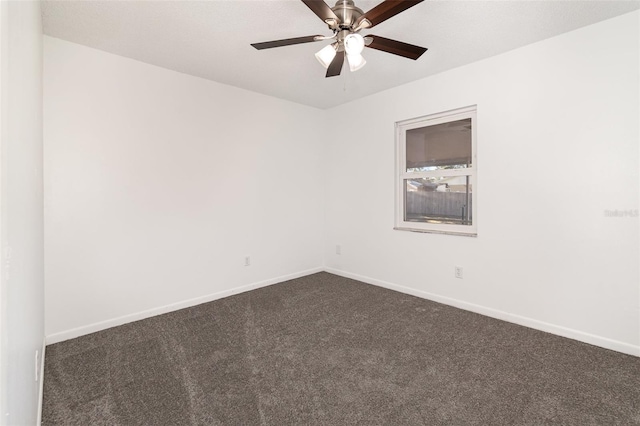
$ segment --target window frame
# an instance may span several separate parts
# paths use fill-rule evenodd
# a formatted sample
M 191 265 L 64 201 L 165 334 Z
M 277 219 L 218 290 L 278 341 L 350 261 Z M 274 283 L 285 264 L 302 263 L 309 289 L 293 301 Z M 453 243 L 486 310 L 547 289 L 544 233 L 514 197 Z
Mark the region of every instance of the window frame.
M 477 105 L 465 107 L 415 118 L 395 122 L 395 160 L 396 165 L 395 178 L 395 224 L 394 229 L 408 231 L 459 235 L 477 237 L 478 214 L 477 157 Z M 472 200 L 472 225 L 452 224 L 441 224 L 409 221 L 405 221 L 405 201 L 404 180 L 444 176 L 469 176 Z M 471 118 L 471 143 L 472 155 L 471 167 L 462 169 L 453 169 L 413 172 L 407 172 L 406 161 L 406 132 L 409 130 L 457 121 Z

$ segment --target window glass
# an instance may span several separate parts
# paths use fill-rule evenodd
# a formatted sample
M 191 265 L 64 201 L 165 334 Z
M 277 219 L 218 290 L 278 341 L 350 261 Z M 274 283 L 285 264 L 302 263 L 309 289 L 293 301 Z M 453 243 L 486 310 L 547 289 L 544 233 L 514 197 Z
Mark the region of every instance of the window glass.
M 466 168 L 471 166 L 472 160 L 472 150 L 471 119 L 464 119 L 451 122 L 412 129 L 406 131 L 406 171 L 411 172 L 443 169 Z
M 446 233 L 473 236 L 477 236 L 477 185 L 476 178 L 477 162 L 476 151 L 477 147 L 476 134 L 476 106 L 469 106 L 464 108 L 396 122 L 396 229 L 413 231 Z
M 405 220 L 409 222 L 420 222 L 450 224 L 467 225 L 472 224 L 472 187 L 469 176 L 454 176 L 452 177 L 435 177 L 411 179 L 404 179 L 404 204 Z

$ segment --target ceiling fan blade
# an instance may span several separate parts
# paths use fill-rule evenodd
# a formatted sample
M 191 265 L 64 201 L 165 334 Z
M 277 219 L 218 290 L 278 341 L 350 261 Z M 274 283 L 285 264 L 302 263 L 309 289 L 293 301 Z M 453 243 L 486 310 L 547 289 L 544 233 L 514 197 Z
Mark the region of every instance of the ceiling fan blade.
M 422 47 L 374 35 L 366 35 L 374 40 L 366 47 L 401 56 L 415 60 L 419 58 L 422 54 L 429 49 Z
M 345 52 L 337 52 L 337 53 L 329 66 L 327 70 L 326 77 L 338 76 L 341 72 L 343 65 L 345 56 Z
M 425 0 L 385 0 L 361 16 L 356 23 L 355 27 L 365 20 L 369 21 L 370 25 L 366 25 L 365 28 L 370 28 L 394 16 Z
M 250 45 L 259 50 L 278 47 L 298 44 L 312 42 L 321 40 L 323 36 L 319 35 L 312 36 L 308 36 L 278 40 L 266 42 L 257 43 L 253 43 Z
M 326 23 L 330 23 L 326 21 L 334 21 L 336 26 L 339 22 L 339 19 L 330 7 L 322 0 L 302 0 L 302 2 L 308 6 L 318 17 Z

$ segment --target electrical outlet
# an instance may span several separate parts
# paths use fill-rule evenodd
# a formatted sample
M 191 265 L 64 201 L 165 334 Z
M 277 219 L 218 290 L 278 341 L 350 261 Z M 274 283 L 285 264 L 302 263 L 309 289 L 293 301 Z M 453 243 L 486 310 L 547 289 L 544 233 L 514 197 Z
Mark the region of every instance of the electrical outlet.
M 251 260 L 250 256 L 246 256 L 245 259 L 244 266 L 250 266 L 251 262 Z
M 463 267 L 459 266 L 455 266 L 455 277 L 461 279 L 463 279 Z
M 336 253 L 337 255 L 341 255 L 341 245 L 336 245 Z

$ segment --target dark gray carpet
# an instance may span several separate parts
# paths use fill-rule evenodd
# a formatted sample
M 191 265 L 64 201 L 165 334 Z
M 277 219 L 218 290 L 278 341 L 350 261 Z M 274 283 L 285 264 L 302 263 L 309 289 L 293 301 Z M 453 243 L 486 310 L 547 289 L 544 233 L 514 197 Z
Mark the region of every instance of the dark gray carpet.
M 284 425 L 288 424 L 437 425 L 619 425 L 640 424 L 640 359 L 325 273 L 321 273 L 119 327 L 46 347 L 43 425 Z

